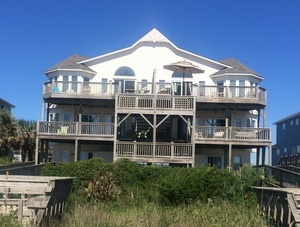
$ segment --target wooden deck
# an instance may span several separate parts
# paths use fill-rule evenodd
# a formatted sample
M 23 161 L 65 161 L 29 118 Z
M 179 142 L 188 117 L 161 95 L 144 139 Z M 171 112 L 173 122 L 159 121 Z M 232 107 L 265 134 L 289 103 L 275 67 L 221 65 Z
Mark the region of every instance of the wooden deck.
M 114 123 L 101 123 L 79 122 L 71 122 L 43 121 L 39 121 L 37 125 L 37 135 L 39 138 L 56 139 L 62 138 L 69 139 L 73 139 L 78 138 L 88 140 L 102 140 L 113 141 L 114 137 Z
M 62 213 L 66 202 L 72 187 L 73 181 L 74 178 L 66 177 L 50 177 L 11 175 L 0 175 L 1 186 L 0 189 L 0 213 L 4 214 L 8 214 L 16 210 L 16 217 L 23 225 L 40 226 L 45 218 L 49 218 Z
M 143 83 L 138 82 L 135 89 L 127 89 L 122 92 L 118 83 L 109 82 L 111 83 L 89 82 L 74 82 L 52 81 L 44 84 L 43 93 L 43 98 L 52 100 L 56 98 L 59 99 L 63 98 L 72 99 L 114 99 L 116 94 L 121 94 L 121 93 L 129 95 L 132 99 L 127 98 L 127 102 L 134 103 L 143 99 L 149 101 L 144 108 L 150 108 L 153 95 L 158 96 L 184 96 L 195 97 L 197 102 L 206 103 L 244 103 L 266 105 L 267 95 L 265 89 L 257 86 L 249 87 L 251 86 L 199 86 L 191 85 L 185 95 L 179 94 L 173 87 L 172 83 L 155 83 L 155 86 L 151 83 L 141 84 Z M 167 100 L 159 102 L 164 103 L 168 106 L 172 105 L 175 109 L 176 104 L 172 104 L 172 101 Z M 183 103 L 178 103 L 179 107 Z M 168 99 L 166 98 L 162 98 L 159 100 Z M 143 98 L 138 99 L 139 96 Z
M 127 158 L 133 161 L 140 162 L 159 162 L 182 163 L 193 163 L 194 158 L 193 151 L 193 145 L 188 143 L 161 143 L 157 142 L 155 146 L 151 143 L 137 142 L 136 141 L 130 142 L 118 141 L 116 144 L 116 159 Z
M 267 146 L 271 141 L 271 129 L 267 128 L 259 128 L 237 127 L 218 127 L 200 126 L 196 126 L 195 133 L 195 144 L 227 144 L 229 143 L 237 145 L 244 145 L 248 144 L 262 146 Z

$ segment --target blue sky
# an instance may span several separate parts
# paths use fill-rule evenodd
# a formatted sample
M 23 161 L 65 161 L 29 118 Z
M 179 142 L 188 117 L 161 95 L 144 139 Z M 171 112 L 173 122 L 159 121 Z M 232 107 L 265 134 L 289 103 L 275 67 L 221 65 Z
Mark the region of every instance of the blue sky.
M 205 1 L 149 0 L 114 1 L 110 0 L 81 0 L 64 1 L 58 0 L 12 0 L 0 2 L 0 64 L 1 68 L 0 97 L 16 106 L 12 113 L 17 119 L 41 120 L 42 86 L 46 79 L 44 71 L 57 63 L 73 54 L 79 54 L 89 57 L 93 57 L 130 46 L 155 27 L 178 47 L 215 60 L 221 60 L 233 57 L 257 72 L 265 78 L 261 86 L 267 89 L 268 94 L 267 109 L 267 127 L 272 128 L 273 142 L 275 137 L 275 131 L 274 122 L 287 116 L 299 111 L 299 99 L 300 95 L 298 70 L 300 59 L 300 1 L 296 0 L 282 1 L 274 0 L 270 1 L 256 0 L 209 0 Z

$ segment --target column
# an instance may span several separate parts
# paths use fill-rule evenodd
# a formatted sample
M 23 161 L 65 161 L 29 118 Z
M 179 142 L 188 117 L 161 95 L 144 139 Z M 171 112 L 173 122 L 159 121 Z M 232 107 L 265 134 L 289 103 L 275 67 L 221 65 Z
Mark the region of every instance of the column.
M 228 160 L 228 166 L 231 171 L 232 169 L 232 144 L 229 144 L 229 148 L 228 146 L 229 152 L 228 152 L 229 154 L 228 157 L 229 155 Z

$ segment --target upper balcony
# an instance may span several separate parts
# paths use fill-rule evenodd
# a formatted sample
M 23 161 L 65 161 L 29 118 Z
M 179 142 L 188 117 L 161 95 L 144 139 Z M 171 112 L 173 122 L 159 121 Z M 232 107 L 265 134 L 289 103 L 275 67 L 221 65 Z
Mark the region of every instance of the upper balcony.
M 115 99 L 115 94 L 130 94 L 132 96 L 155 95 L 160 96 L 192 96 L 196 97 L 196 102 L 201 103 L 210 103 L 214 104 L 219 103 L 231 103 L 260 105 L 265 106 L 267 98 L 266 90 L 258 86 L 209 86 L 199 86 L 187 83 L 182 87 L 177 84 L 167 83 L 151 83 L 137 82 L 135 86 L 134 82 L 127 85 L 120 82 L 116 83 L 112 82 L 108 83 L 96 82 L 73 82 L 53 81 L 44 83 L 43 96 L 44 99 L 55 99 L 59 98 L 70 99 Z
M 114 99 L 115 93 L 120 93 L 119 88 L 119 83 L 112 83 L 90 82 L 69 82 L 57 81 L 48 82 L 44 83 L 43 94 L 43 99 L 52 98 L 70 98 L 95 99 L 93 98 L 100 99 L 98 98 L 105 99 Z

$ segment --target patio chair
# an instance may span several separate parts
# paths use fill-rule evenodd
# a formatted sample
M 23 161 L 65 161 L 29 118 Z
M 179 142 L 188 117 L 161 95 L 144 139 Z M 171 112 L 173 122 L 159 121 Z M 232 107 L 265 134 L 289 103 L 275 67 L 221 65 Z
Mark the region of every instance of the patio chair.
M 65 134 L 63 135 L 67 134 L 68 128 L 70 126 L 61 126 L 61 129 L 58 129 L 57 135 L 58 134 Z

